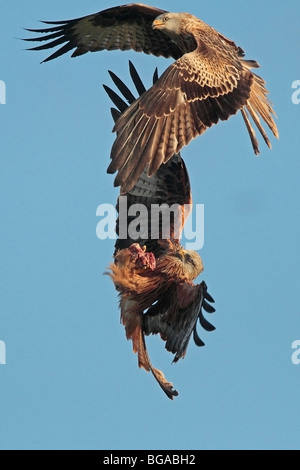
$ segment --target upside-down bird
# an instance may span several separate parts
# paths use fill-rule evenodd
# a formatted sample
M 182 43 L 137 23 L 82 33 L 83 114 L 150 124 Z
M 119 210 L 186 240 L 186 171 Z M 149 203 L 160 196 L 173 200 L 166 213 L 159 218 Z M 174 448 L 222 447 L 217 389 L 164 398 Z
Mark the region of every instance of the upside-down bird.
M 115 245 L 114 261 L 110 266 L 110 275 L 120 296 L 121 321 L 125 328 L 127 339 L 132 340 L 133 351 L 138 354 L 138 365 L 151 372 L 170 399 L 179 394 L 173 387 L 172 383 L 167 381 L 162 372 L 152 366 L 147 350 L 144 335 L 159 334 L 164 341 L 166 349 L 174 354 L 173 363 L 185 356 L 191 335 L 198 346 L 204 346 L 203 341 L 199 337 L 196 329 L 197 319 L 205 330 L 210 331 L 215 329 L 203 316 L 202 309 L 209 313 L 216 311 L 210 304 L 214 301 L 207 291 L 207 286 L 203 280 L 199 285 L 193 282 L 203 269 L 202 260 L 197 252 L 184 249 L 179 240 L 182 229 L 191 207 L 191 193 L 188 173 L 180 154 L 175 154 L 166 164 L 161 166 L 153 177 L 148 177 L 146 168 L 135 185 L 126 195 L 120 195 L 117 206 L 119 213 L 116 231 L 119 236 Z M 141 213 L 138 219 L 140 228 L 138 237 L 134 239 L 129 227 L 134 221 L 134 214 L 129 217 L 121 218 L 121 198 L 126 198 L 127 208 L 134 207 Z M 105 89 L 118 109 L 112 108 L 113 118 L 117 123 L 129 105 L 110 88 L 104 85 Z M 134 101 L 134 96 L 121 80 L 110 71 L 111 77 L 121 93 L 129 103 Z M 130 73 L 139 95 L 145 91 L 144 86 L 131 62 Z M 152 209 L 155 205 L 166 208 L 172 208 L 172 213 L 163 212 L 159 218 L 155 219 Z M 163 234 L 166 215 L 172 215 L 169 219 L 169 238 Z M 125 225 L 125 237 L 121 238 L 119 233 L 124 230 L 121 224 Z M 154 74 L 154 83 L 157 79 L 157 73 Z
M 255 154 L 259 154 L 259 147 L 249 115 L 258 129 L 267 145 L 271 147 L 270 141 L 262 125 L 260 118 L 266 123 L 276 137 L 280 136 L 273 118 L 275 114 L 268 98 L 264 80 L 250 70 L 260 67 L 256 60 L 244 60 L 244 51 L 232 41 L 198 18 L 188 13 L 171 13 L 161 9 L 139 3 L 133 3 L 107 9 L 94 14 L 73 20 L 46 22 L 50 27 L 28 30 L 43 36 L 25 39 L 29 41 L 47 41 L 31 50 L 40 50 L 62 46 L 43 61 L 46 62 L 74 49 L 72 57 L 78 56 L 90 51 L 112 50 L 116 49 L 125 50 L 131 49 L 158 56 L 173 57 L 176 61 L 171 64 L 153 86 L 132 103 L 117 121 L 113 129 L 116 133 L 116 138 L 111 151 L 111 162 L 108 168 L 108 173 L 118 172 L 115 181 L 115 186 L 121 186 L 121 191 L 125 193 L 132 189 L 146 167 L 150 177 L 176 153 L 193 139 L 220 120 L 226 120 L 240 110 L 250 137 Z

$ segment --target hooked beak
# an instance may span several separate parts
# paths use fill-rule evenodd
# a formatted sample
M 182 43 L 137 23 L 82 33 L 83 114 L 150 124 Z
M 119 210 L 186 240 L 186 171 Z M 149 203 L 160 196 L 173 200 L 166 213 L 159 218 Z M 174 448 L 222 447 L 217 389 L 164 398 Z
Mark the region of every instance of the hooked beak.
M 155 30 L 156 29 L 158 29 L 164 24 L 162 20 L 158 19 L 155 19 L 152 24 L 152 28 Z

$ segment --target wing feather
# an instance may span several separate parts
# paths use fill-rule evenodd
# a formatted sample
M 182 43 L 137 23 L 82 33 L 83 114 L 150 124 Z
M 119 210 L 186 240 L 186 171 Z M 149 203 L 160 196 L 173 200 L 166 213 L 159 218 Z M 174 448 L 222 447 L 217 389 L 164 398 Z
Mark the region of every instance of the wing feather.
M 192 285 L 188 283 L 181 283 L 173 287 L 173 294 L 169 291 L 154 305 L 143 315 L 143 329 L 146 335 L 159 333 L 162 339 L 166 342 L 165 346 L 167 350 L 175 354 L 173 362 L 177 362 L 181 358 L 185 356 L 192 332 L 196 345 L 201 346 L 205 345 L 201 339 L 200 339 L 196 330 L 197 319 L 199 318 L 200 323 L 203 328 L 208 331 L 212 331 L 215 329 L 203 316 L 202 310 L 207 291 L 207 286 L 203 280 L 200 285 Z M 182 303 L 182 298 L 186 300 L 181 308 Z M 212 296 L 209 296 L 211 302 L 213 302 Z

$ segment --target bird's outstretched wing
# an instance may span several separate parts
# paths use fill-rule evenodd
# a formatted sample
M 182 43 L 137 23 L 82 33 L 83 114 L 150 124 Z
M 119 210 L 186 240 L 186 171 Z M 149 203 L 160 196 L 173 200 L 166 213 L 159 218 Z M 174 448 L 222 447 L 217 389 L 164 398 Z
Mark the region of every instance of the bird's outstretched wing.
M 134 187 L 129 191 L 118 198 L 117 207 L 118 215 L 116 230 L 118 237 L 115 247 L 116 251 L 127 248 L 133 243 L 138 243 L 142 246 L 146 246 L 147 250 L 153 252 L 156 256 L 160 251 L 159 239 L 166 238 L 179 239 L 185 222 L 192 208 L 191 188 L 188 173 L 184 162 L 179 153 L 175 154 L 166 164 L 161 166 L 153 177 L 147 177 L 147 167 L 142 173 Z M 114 83 L 122 94 L 124 99 L 107 85 L 102 85 L 117 108 L 110 108 L 115 123 L 128 106 L 136 99 L 134 95 L 121 79 L 112 72 L 109 73 Z M 143 94 L 146 89 L 131 61 L 129 61 L 129 72 L 136 89 L 139 95 Z M 139 213 L 139 232 L 135 232 L 135 236 L 133 239 L 134 223 Z M 153 76 L 153 84 L 158 80 L 157 68 Z
M 30 50 L 45 50 L 55 47 L 60 47 L 56 51 L 44 60 L 44 62 L 54 59 L 74 49 L 71 57 L 75 57 L 90 52 L 105 50 L 127 50 L 132 49 L 136 51 L 159 56 L 179 58 L 182 53 L 176 44 L 159 32 L 152 30 L 152 23 L 154 19 L 166 11 L 157 8 L 139 3 L 132 3 L 127 5 L 117 6 L 80 18 L 62 21 L 43 21 L 43 23 L 52 26 L 36 29 L 25 29 L 31 32 L 41 34 L 41 36 L 24 39 L 30 42 L 43 42 L 42 45 L 30 48 Z
M 214 71 L 209 61 L 216 58 L 215 50 L 204 59 L 197 50 L 185 55 L 170 65 L 156 83 L 127 109 L 116 123 L 114 129 L 116 136 L 111 152 L 111 162 L 108 168 L 108 173 L 118 172 L 115 181 L 115 186 L 121 186 L 122 192 L 129 192 L 147 165 L 148 176 L 155 174 L 159 167 L 177 153 L 193 139 L 218 122 L 226 120 L 240 110 L 247 128 L 255 154 L 259 154 L 259 148 L 255 133 L 249 119 L 249 114 L 269 148 L 271 143 L 261 122 L 261 118 L 277 138 L 278 132 L 273 118 L 275 114 L 268 98 L 264 80 L 250 70 L 254 62 L 240 59 L 230 62 L 218 57 L 218 62 Z

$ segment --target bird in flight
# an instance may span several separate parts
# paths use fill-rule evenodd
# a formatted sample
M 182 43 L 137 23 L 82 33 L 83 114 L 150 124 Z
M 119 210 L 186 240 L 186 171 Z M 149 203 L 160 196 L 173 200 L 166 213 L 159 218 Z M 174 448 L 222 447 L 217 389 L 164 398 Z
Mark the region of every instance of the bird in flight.
M 202 260 L 197 252 L 184 249 L 178 238 L 191 207 L 191 192 L 188 174 L 180 154 L 176 154 L 151 177 L 148 177 L 145 169 L 135 185 L 126 195 L 120 195 L 117 207 L 121 204 L 120 199 L 126 197 L 128 208 L 138 204 L 147 209 L 144 213 L 144 220 L 139 219 L 140 226 L 146 226 L 147 235 L 141 234 L 136 240 L 129 236 L 118 238 L 115 245 L 114 261 L 110 266 L 109 273 L 120 296 L 121 321 L 125 328 L 126 337 L 132 341 L 134 352 L 138 354 L 138 365 L 146 370 L 151 372 L 168 397 L 172 400 L 178 393 L 160 370 L 152 366 L 146 346 L 145 335 L 159 334 L 164 341 L 166 349 L 174 354 L 173 363 L 185 356 L 190 338 L 192 334 L 196 345 L 205 346 L 198 335 L 196 327 L 198 318 L 202 327 L 209 332 L 215 329 L 205 318 L 202 311 L 212 313 L 216 310 L 210 304 L 214 301 L 207 291 L 207 286 L 203 280 L 199 285 L 193 282 L 203 270 Z M 114 73 L 109 72 L 115 84 L 126 100 L 125 101 L 109 87 L 104 85 L 105 89 L 117 108 L 112 108 L 112 115 L 116 123 L 136 97 Z M 163 216 L 157 221 L 153 221 L 151 207 L 163 204 L 169 207 L 176 205 L 178 209 L 170 220 L 170 238 L 166 239 L 163 235 Z M 139 95 L 145 92 L 145 88 L 135 68 L 130 62 L 130 73 Z M 121 220 L 119 215 L 116 230 L 119 236 Z M 151 237 L 154 222 L 158 235 Z M 128 228 L 133 220 L 129 217 L 125 220 Z M 153 77 L 154 84 L 158 79 L 157 70 Z M 177 234 L 176 226 L 180 227 Z
M 244 51 L 232 41 L 198 18 L 188 13 L 173 13 L 140 3 L 132 3 L 107 9 L 94 14 L 73 20 L 46 22 L 47 27 L 27 30 L 42 36 L 25 39 L 29 41 L 43 41 L 42 45 L 30 48 L 34 50 L 42 50 L 59 46 L 57 50 L 44 60 L 44 62 L 54 59 L 73 49 L 72 57 L 81 55 L 89 51 L 114 50 L 133 50 L 157 56 L 170 57 L 175 59 L 151 88 L 146 91 L 127 108 L 116 122 L 113 130 L 117 134 L 111 152 L 111 161 L 107 171 L 111 173 L 117 172 L 114 184 L 121 187 L 121 192 L 125 194 L 132 189 L 146 169 L 147 175 L 151 176 L 192 140 L 214 124 L 226 120 L 240 110 L 250 137 L 255 155 L 259 153 L 259 146 L 250 117 L 270 149 L 271 143 L 261 121 L 267 125 L 275 137 L 279 137 L 273 111 L 264 80 L 251 70 L 260 67 L 256 60 L 244 60 Z

